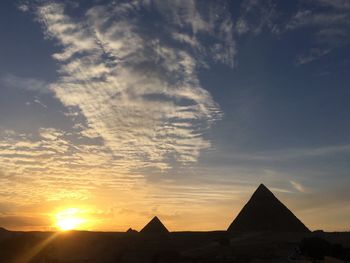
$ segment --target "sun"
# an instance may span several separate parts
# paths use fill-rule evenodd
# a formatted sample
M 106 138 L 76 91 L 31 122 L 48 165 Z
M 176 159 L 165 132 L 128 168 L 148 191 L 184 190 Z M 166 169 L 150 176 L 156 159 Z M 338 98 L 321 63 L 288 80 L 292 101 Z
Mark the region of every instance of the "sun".
M 57 228 L 62 231 L 66 231 L 81 228 L 82 226 L 86 221 L 86 219 L 85 219 L 80 216 L 81 212 L 79 209 L 75 208 L 68 208 L 66 209 L 61 211 L 55 214 L 55 223 Z

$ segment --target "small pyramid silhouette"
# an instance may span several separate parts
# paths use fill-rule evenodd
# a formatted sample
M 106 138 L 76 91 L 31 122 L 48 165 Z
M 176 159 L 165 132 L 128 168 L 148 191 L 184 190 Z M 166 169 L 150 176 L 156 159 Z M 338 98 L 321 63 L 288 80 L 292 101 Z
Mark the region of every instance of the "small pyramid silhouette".
M 168 233 L 169 231 L 167 229 L 158 218 L 156 215 L 155 217 L 139 232 L 144 233 Z
M 137 231 L 131 228 L 130 228 L 125 232 L 128 233 L 137 233 Z
M 259 231 L 282 232 L 309 232 L 309 230 L 286 206 L 278 200 L 268 188 L 261 183 L 250 199 L 231 224 L 228 229 L 229 232 L 254 232 Z

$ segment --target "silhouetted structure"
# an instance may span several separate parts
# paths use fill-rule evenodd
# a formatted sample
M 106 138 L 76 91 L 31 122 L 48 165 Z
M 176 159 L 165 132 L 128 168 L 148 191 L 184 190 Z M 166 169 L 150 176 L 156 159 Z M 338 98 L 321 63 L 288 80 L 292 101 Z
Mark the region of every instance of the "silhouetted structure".
M 249 200 L 229 227 L 227 231 L 236 233 L 249 232 L 265 231 L 274 232 L 309 232 L 309 230 L 289 209 L 278 200 L 268 188 L 261 184 L 257 189 Z
M 158 218 L 156 215 L 155 217 L 139 232 L 144 233 L 168 233 L 169 231 L 167 229 Z
M 138 231 L 131 228 L 130 228 L 125 232 L 128 233 L 138 233 Z

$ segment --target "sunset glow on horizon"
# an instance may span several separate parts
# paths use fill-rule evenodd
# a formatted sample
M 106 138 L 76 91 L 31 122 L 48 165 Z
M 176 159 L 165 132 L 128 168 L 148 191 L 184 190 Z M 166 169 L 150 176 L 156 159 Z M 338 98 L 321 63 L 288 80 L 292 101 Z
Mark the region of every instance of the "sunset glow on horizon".
M 59 212 L 55 215 L 56 226 L 57 226 L 59 230 L 64 231 L 71 230 L 84 229 L 84 223 L 86 223 L 87 219 L 82 218 L 79 214 L 79 209 L 75 208 L 69 208 Z

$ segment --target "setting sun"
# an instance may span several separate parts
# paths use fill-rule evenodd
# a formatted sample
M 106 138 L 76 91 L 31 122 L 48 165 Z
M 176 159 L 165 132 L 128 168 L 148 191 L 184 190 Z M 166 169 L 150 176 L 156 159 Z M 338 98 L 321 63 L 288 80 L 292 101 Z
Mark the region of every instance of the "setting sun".
M 55 222 L 57 227 L 62 231 L 64 231 L 76 229 L 81 227 L 86 221 L 86 219 L 82 218 L 79 214 L 79 209 L 75 208 L 69 208 L 59 212 L 55 215 L 56 222 Z

